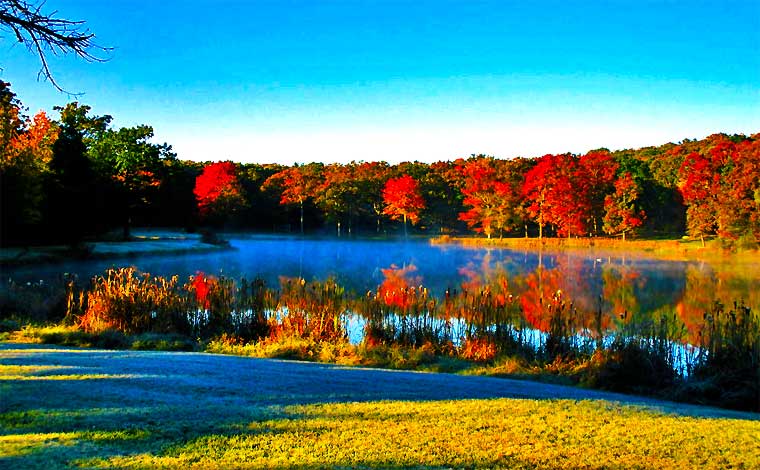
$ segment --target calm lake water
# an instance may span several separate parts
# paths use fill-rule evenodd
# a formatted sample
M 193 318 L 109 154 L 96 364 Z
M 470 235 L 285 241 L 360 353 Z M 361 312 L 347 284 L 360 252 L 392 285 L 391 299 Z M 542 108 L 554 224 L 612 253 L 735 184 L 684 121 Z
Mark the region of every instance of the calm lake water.
M 473 248 L 454 245 L 431 245 L 427 240 L 366 240 L 306 239 L 264 236 L 238 236 L 230 236 L 231 250 L 217 252 L 168 256 L 150 256 L 112 260 L 98 260 L 3 269 L 3 276 L 18 283 L 43 281 L 53 283 L 65 272 L 76 273 L 82 281 L 103 273 L 108 267 L 133 266 L 144 272 L 164 276 L 179 275 L 181 280 L 198 272 L 214 275 L 251 279 L 261 277 L 271 286 L 278 286 L 280 276 L 322 280 L 332 277 L 341 285 L 358 293 L 374 290 L 391 276 L 400 277 L 411 286 L 424 285 L 434 296 L 443 297 L 446 291 L 478 289 L 498 284 L 501 292 L 507 291 L 516 295 L 549 297 L 558 291 L 582 310 L 593 311 L 600 309 L 607 314 L 618 315 L 624 312 L 635 315 L 669 311 L 676 312 L 687 325 L 697 321 L 716 299 L 727 305 L 739 300 L 754 308 L 760 307 L 760 261 L 743 265 L 712 265 L 701 262 L 676 262 L 649 259 L 632 253 L 581 251 L 559 253 L 548 251 L 519 251 L 501 248 Z

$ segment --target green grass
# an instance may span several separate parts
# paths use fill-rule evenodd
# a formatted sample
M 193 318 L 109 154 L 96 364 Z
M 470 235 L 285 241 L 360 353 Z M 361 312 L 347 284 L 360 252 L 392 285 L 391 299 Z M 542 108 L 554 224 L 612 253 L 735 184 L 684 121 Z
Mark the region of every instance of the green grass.
M 760 464 L 760 421 L 685 418 L 602 402 L 551 400 L 499 399 L 448 401 L 344 403 L 265 408 L 234 422 L 225 421 L 220 409 L 217 422 L 198 423 L 192 416 L 173 414 L 168 422 L 157 420 L 150 424 L 147 415 L 135 416 L 115 410 L 86 410 L 64 413 L 52 410 L 24 416 L 14 412 L 0 415 L 4 435 L 0 436 L 0 458 L 21 468 L 39 467 L 54 468 L 70 464 L 91 468 L 274 468 L 291 469 L 314 468 L 577 468 L 686 469 L 758 468 Z
M 740 244 L 732 245 L 717 239 L 708 240 L 703 247 L 700 240 L 687 237 L 677 238 L 641 238 L 624 240 L 604 237 L 584 238 L 535 238 L 513 237 L 487 239 L 480 237 L 454 237 L 444 236 L 430 239 L 433 244 L 456 243 L 468 246 L 497 246 L 515 249 L 533 249 L 598 251 L 623 252 L 627 254 L 638 254 L 643 257 L 665 260 L 699 260 L 719 263 L 724 262 L 755 263 L 759 252 L 756 245 L 745 247 Z
M 282 405 L 267 405 L 257 401 L 257 389 L 250 389 L 250 400 L 225 402 L 224 391 L 204 386 L 201 377 L 189 377 L 166 357 L 166 366 L 185 380 L 199 380 L 193 387 L 185 386 L 173 402 L 156 402 L 148 397 L 153 387 L 150 376 L 121 375 L 118 361 L 105 372 L 102 368 L 59 366 L 54 358 L 41 359 L 47 364 L 28 364 L 48 351 L 6 350 L 1 358 L 22 364 L 3 363 L 0 369 L 0 396 L 13 398 L 0 403 L 0 468 L 198 468 L 207 469 L 408 468 L 507 468 L 530 469 L 570 468 L 599 469 L 689 469 L 760 468 L 760 422 L 748 414 L 729 418 L 690 417 L 604 401 L 504 399 L 428 401 L 384 401 Z M 122 392 L 131 394 L 127 398 L 115 391 L 116 379 Z
M 199 347 L 197 342 L 184 336 L 173 334 L 163 334 L 147 333 L 132 335 L 127 335 L 118 331 L 110 330 L 94 333 L 89 333 L 76 326 L 64 325 L 50 325 L 40 326 L 28 324 L 15 331 L 3 333 L 0 337 L 0 341 L 5 341 L 48 344 L 93 348 L 175 351 L 192 351 Z

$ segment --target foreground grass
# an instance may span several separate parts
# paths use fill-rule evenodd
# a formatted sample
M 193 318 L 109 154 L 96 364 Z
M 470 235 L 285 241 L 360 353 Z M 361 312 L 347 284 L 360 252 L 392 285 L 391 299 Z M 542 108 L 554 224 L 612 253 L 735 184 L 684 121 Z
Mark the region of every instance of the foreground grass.
M 585 468 L 689 469 L 760 468 L 760 422 L 755 414 L 733 413 L 722 419 L 708 412 L 695 417 L 601 400 L 462 399 L 458 400 L 334 402 L 347 399 L 332 395 L 327 386 L 316 401 L 309 401 L 313 390 L 288 398 L 289 388 L 300 382 L 292 378 L 281 388 L 283 395 L 273 396 L 264 382 L 251 381 L 252 373 L 239 382 L 234 368 L 215 376 L 213 371 L 224 364 L 253 368 L 255 364 L 208 356 L 144 353 L 112 355 L 104 350 L 90 358 L 76 359 L 89 350 L 26 349 L 3 349 L 0 359 L 0 468 L 266 468 L 289 469 L 324 468 Z M 285 375 L 295 370 L 281 364 L 274 369 Z M 261 376 L 267 383 L 281 380 L 277 375 Z M 326 373 L 315 369 L 310 381 Z M 211 361 L 199 368 L 198 361 Z
M 85 410 L 73 413 L 41 410 L 37 414 L 5 413 L 0 416 L 4 431 L 0 439 L 0 461 L 20 468 L 78 466 L 90 468 L 273 468 L 290 469 L 313 468 L 518 468 L 525 469 L 578 468 L 685 469 L 759 468 L 760 464 L 760 423 L 754 421 L 684 418 L 601 402 L 547 401 L 508 399 L 418 402 L 389 402 L 347 403 L 265 408 L 251 414 L 250 419 L 226 423 L 222 410 L 218 410 L 217 421 L 200 425 L 188 414 L 172 414 L 171 421 L 146 424 L 146 416 L 130 417 L 128 410 Z

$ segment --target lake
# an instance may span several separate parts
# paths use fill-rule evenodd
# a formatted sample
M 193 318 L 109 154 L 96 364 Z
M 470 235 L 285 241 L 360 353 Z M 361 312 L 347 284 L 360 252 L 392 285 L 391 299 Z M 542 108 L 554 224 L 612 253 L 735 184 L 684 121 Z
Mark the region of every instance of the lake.
M 319 239 L 253 235 L 233 235 L 229 237 L 233 249 L 206 253 L 160 256 L 148 256 L 111 260 L 93 260 L 19 267 L 3 269 L 3 277 L 21 283 L 42 281 L 48 284 L 59 283 L 63 272 L 77 274 L 82 281 L 103 273 L 108 267 L 135 266 L 141 271 L 164 276 L 179 275 L 181 280 L 199 272 L 210 275 L 252 279 L 260 276 L 269 286 L 278 287 L 281 277 L 321 280 L 332 278 L 340 285 L 359 294 L 375 290 L 389 282 L 410 286 L 424 286 L 433 297 L 442 298 L 450 293 L 483 290 L 522 298 L 524 308 L 531 303 L 539 304 L 559 295 L 570 301 L 582 312 L 601 312 L 607 317 L 647 315 L 675 312 L 688 327 L 699 324 L 704 314 L 716 300 L 728 305 L 739 300 L 756 310 L 760 304 L 760 261 L 741 265 L 656 260 L 635 253 L 591 251 L 559 252 L 466 247 L 452 244 L 434 245 L 425 240 Z

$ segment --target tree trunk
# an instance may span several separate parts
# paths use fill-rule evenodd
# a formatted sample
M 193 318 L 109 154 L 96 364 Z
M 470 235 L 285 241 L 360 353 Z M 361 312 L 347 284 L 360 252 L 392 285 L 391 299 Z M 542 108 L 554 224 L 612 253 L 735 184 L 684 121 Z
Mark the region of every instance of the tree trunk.
M 130 240 L 131 236 L 131 219 L 128 215 L 124 221 L 123 230 L 123 238 L 125 241 Z
M 304 212 L 303 201 L 300 201 L 300 228 L 301 234 L 303 237 L 304 233 Z
M 407 224 L 407 218 L 406 214 L 403 214 L 404 233 L 405 240 L 407 237 L 408 239 Z

